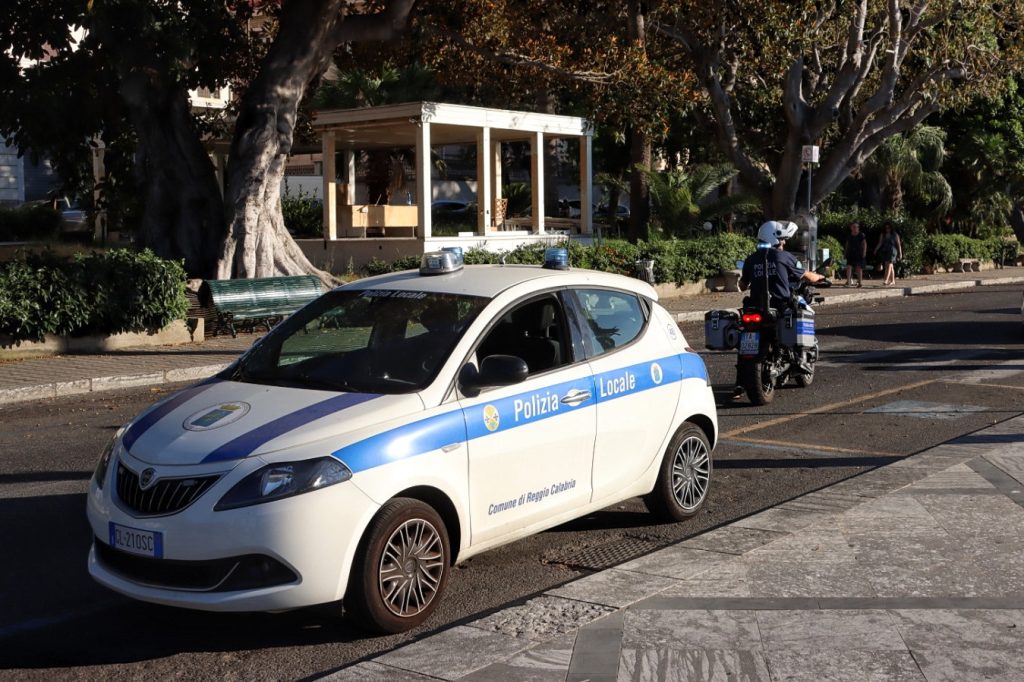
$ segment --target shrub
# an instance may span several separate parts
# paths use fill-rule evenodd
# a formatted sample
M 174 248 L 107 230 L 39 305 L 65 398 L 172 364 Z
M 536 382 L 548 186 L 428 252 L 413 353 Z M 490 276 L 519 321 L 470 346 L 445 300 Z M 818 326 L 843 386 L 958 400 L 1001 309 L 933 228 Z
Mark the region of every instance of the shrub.
M 283 218 L 286 229 L 297 237 L 315 238 L 323 235 L 323 209 L 321 201 L 315 198 L 310 194 L 300 189 L 296 195 L 282 194 L 281 203 Z
M 79 255 L 70 260 L 47 254 L 29 256 L 0 265 L 0 334 L 9 335 L 13 341 L 40 340 L 45 334 L 74 335 L 101 333 L 156 331 L 185 315 L 188 305 L 185 295 L 185 270 L 180 262 L 159 259 L 148 251 L 137 253 L 122 249 L 95 254 Z
M 961 234 L 936 234 L 928 236 L 923 255 L 925 262 L 938 266 L 949 268 L 955 265 L 961 259 L 967 258 L 978 259 L 991 259 L 999 256 L 999 251 L 993 251 L 1000 248 L 991 240 L 974 239 Z
M 31 203 L 12 208 L 0 208 L 0 241 L 24 241 L 28 240 L 41 241 L 54 239 L 59 236 L 61 228 L 61 214 L 46 203 Z
M 755 241 L 749 237 L 726 233 L 683 240 L 677 239 L 659 240 L 634 244 L 624 240 L 606 240 L 599 244 L 585 245 L 572 241 L 566 244 L 573 267 L 599 270 L 630 276 L 635 274 L 636 262 L 641 259 L 654 259 L 655 281 L 677 283 L 696 282 L 718 274 L 723 269 L 732 269 L 736 261 L 747 257 L 755 248 Z M 498 253 L 476 248 L 464 252 L 465 264 L 541 264 L 547 244 L 531 244 L 521 246 L 507 252 Z M 367 274 L 374 275 L 418 267 L 419 257 L 411 256 L 390 263 L 374 258 L 365 268 Z

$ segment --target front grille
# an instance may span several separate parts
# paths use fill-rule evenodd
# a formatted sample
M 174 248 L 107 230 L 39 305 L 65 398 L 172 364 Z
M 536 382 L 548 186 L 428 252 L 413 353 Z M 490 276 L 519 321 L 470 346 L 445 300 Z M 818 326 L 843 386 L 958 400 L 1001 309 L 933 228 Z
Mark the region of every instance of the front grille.
M 123 505 L 130 511 L 140 516 L 154 516 L 171 514 L 182 510 L 190 505 L 211 487 L 218 479 L 220 475 L 160 479 L 145 490 L 141 487 L 139 475 L 118 462 L 116 486 L 118 497 Z
M 135 583 L 153 587 L 192 591 L 223 592 L 265 588 L 297 581 L 298 577 L 291 569 L 271 557 L 260 555 L 249 555 L 212 560 L 192 561 L 159 559 L 137 556 L 114 549 L 96 537 L 95 546 L 97 559 L 107 569 Z

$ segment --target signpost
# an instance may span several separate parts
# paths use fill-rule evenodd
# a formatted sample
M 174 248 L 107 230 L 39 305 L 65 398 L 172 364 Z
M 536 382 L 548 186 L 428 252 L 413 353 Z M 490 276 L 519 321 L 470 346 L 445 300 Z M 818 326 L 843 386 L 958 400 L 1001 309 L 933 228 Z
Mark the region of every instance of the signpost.
M 817 266 L 817 222 L 812 213 L 811 201 L 812 179 L 812 169 L 814 164 L 819 162 L 819 147 L 815 145 L 803 145 L 802 150 L 802 162 L 807 164 L 807 218 L 808 240 L 808 251 L 807 256 L 809 264 L 809 269 L 814 270 Z

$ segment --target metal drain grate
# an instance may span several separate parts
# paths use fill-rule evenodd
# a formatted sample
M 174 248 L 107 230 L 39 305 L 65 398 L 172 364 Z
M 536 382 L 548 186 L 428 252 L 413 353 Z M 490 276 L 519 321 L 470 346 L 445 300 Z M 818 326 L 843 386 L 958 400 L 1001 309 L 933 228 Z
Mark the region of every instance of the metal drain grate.
M 659 548 L 662 544 L 638 538 L 625 537 L 594 546 L 583 548 L 573 548 L 569 547 L 549 553 L 545 558 L 547 563 L 553 563 L 562 564 L 572 568 L 592 570 L 603 570 L 617 565 L 651 552 Z

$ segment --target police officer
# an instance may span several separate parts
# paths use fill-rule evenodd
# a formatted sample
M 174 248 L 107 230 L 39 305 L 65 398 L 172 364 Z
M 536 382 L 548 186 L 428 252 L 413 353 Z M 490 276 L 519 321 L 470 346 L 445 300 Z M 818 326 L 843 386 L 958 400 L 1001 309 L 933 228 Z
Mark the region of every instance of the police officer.
M 792 290 L 803 278 L 812 283 L 822 281 L 824 277 L 812 271 L 805 271 L 798 263 L 794 256 L 784 250 L 785 242 L 797 232 L 797 225 L 788 221 L 767 221 L 759 228 L 757 250 L 745 260 L 739 284 L 741 291 L 750 290 L 750 300 L 755 305 L 762 305 L 767 298 L 769 308 L 779 308 L 790 304 Z M 739 384 L 738 377 L 732 396 L 733 401 L 742 397 L 744 390 Z
M 763 303 L 767 291 L 769 306 L 773 308 L 781 307 L 789 304 L 791 297 L 791 290 L 802 278 L 812 283 L 825 279 L 822 275 L 802 269 L 794 256 L 784 250 L 785 242 L 796 233 L 797 227 L 794 223 L 786 221 L 767 221 L 759 229 L 757 250 L 745 260 L 739 284 L 741 291 L 749 287 L 751 300 L 756 304 Z

